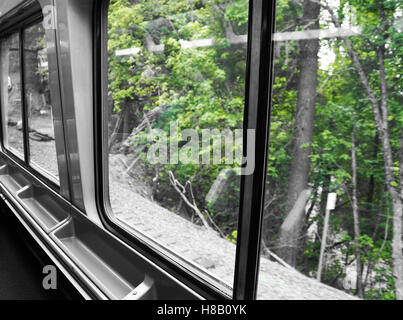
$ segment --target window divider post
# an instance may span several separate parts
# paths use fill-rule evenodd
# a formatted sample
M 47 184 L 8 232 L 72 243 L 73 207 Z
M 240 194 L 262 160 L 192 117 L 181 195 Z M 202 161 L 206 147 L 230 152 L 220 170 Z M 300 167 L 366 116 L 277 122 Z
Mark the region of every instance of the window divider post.
M 268 153 L 269 131 L 269 125 L 271 98 L 273 54 L 273 37 L 275 21 L 275 0 L 250 0 L 249 12 L 248 55 L 246 78 L 246 83 L 244 129 L 244 139 L 243 152 L 244 156 L 249 162 L 254 161 L 254 173 L 245 172 L 241 177 L 241 193 L 237 240 L 236 260 L 233 298 L 237 300 L 252 300 L 256 298 L 258 275 L 263 212 L 266 178 L 266 170 Z M 254 130 L 254 139 L 247 139 L 249 129 Z

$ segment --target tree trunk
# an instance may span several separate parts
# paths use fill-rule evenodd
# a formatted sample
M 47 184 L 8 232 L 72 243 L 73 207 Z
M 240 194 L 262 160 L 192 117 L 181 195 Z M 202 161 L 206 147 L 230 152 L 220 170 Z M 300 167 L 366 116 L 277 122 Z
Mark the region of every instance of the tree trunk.
M 393 230 L 392 249 L 393 271 L 395 286 L 396 300 L 403 300 L 403 255 L 402 234 L 403 230 L 402 225 L 402 215 L 403 207 L 398 192 L 392 196 L 393 212 Z
M 300 195 L 307 187 L 310 170 L 310 159 L 314 122 L 317 84 L 318 59 L 319 43 L 318 39 L 300 41 L 299 66 L 300 73 L 298 84 L 298 99 L 296 111 L 292 156 L 286 202 L 285 205 L 285 215 L 288 216 Z M 295 266 L 299 246 L 293 247 L 284 246 L 282 242 L 289 243 L 297 243 L 300 236 L 303 219 L 298 218 L 292 220 L 300 224 L 293 227 L 296 233 L 285 235 L 280 229 L 279 244 L 279 255 L 290 265 Z M 320 4 L 307 0 L 305 0 L 302 20 L 307 30 L 312 29 L 319 29 L 319 22 Z
M 300 240 L 300 238 L 296 236 L 300 234 L 301 227 L 303 224 L 304 216 L 305 212 L 305 208 L 311 194 L 312 190 L 311 189 L 307 189 L 302 191 L 294 206 L 282 224 L 280 228 L 279 251 L 283 256 L 285 261 L 289 264 L 295 267 L 297 258 L 296 254 L 292 255 L 293 253 L 298 251 Z M 288 262 L 289 260 L 292 264 Z
M 366 200 L 368 209 L 369 208 L 370 210 L 372 208 L 370 206 L 373 202 L 375 190 L 375 177 L 373 172 L 370 177 L 368 185 L 367 200 Z M 372 157 L 374 161 L 376 161 L 378 156 L 379 150 L 379 136 L 376 132 L 376 134 L 374 138 L 374 146 L 373 155 Z
M 355 138 L 357 129 L 356 126 L 356 117 L 354 113 L 352 137 L 351 139 L 352 145 L 352 159 L 351 163 L 352 167 L 352 182 L 353 186 L 352 197 L 353 217 L 354 223 L 354 238 L 356 254 L 356 269 L 357 275 L 356 280 L 357 294 L 360 298 L 364 298 L 364 295 L 362 283 L 362 269 L 361 254 L 361 250 L 359 246 L 360 231 L 359 208 L 358 204 L 357 187 L 357 170 L 356 147 L 356 142 Z

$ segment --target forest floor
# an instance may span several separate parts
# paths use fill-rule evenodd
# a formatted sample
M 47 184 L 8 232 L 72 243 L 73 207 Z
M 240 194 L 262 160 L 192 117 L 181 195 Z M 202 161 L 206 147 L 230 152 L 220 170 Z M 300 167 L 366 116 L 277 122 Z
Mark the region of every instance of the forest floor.
M 221 280 L 229 286 L 233 283 L 236 247 L 234 243 L 222 237 L 216 232 L 194 224 L 175 213 L 168 210 L 153 202 L 146 196 L 147 191 L 141 188 L 133 182 L 133 178 L 128 177 L 125 167 L 121 164 L 125 161 L 123 155 L 110 155 L 110 201 L 116 217 L 126 225 L 147 235 L 161 245 L 168 248 L 179 256 L 188 260 L 203 268 L 206 273 Z M 258 298 L 270 300 L 347 300 L 355 299 L 357 298 L 344 292 L 326 285 L 306 276 L 294 269 L 287 268 L 278 263 L 263 257 L 261 259 Z

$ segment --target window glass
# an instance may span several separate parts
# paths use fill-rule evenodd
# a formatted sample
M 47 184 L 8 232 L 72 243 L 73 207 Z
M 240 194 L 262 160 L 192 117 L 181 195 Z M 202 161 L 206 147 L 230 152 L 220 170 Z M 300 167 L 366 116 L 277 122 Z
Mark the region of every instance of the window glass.
M 23 31 L 24 43 L 23 47 L 24 63 L 24 80 L 25 98 L 28 117 L 29 131 L 29 148 L 30 164 L 39 167 L 53 177 L 58 178 L 57 158 L 53 123 L 52 108 L 52 102 L 50 97 L 49 84 L 49 74 L 45 33 L 42 21 Z
M 395 299 L 399 288 L 402 293 L 402 260 L 401 200 L 399 186 L 403 185 L 402 131 L 403 127 L 402 89 L 402 1 L 299 1 L 277 0 L 277 8 L 274 59 L 274 77 L 268 169 L 264 214 L 262 247 L 258 299 L 348 299 L 347 293 L 370 299 Z
M 110 2 L 108 27 L 109 39 L 108 44 L 109 82 L 108 109 L 110 114 L 108 146 L 109 150 L 109 195 L 114 217 L 130 230 L 137 230 L 148 236 L 165 249 L 172 251 L 201 270 L 230 287 L 233 283 L 239 202 L 240 173 L 247 45 L 248 1 L 197 1 L 166 1 L 162 0 L 132 1 L 115 0 Z
M 1 41 L 1 99 L 3 126 L 3 142 L 5 147 L 21 158 L 24 159 L 23 127 L 22 114 L 21 89 L 21 76 L 20 53 L 20 40 L 18 33 L 16 33 L 6 38 Z

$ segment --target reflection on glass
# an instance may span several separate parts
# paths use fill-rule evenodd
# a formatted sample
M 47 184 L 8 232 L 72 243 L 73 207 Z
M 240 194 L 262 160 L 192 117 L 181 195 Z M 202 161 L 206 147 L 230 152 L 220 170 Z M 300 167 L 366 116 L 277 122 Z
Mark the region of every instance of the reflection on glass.
M 114 216 L 129 228 L 141 231 L 164 247 L 197 266 L 204 272 L 231 286 L 233 281 L 239 200 L 240 162 L 239 152 L 242 148 L 242 133 L 248 11 L 248 1 L 116 1 L 111 1 L 109 12 L 109 106 L 110 113 L 109 134 L 109 194 Z
M 24 157 L 23 132 L 21 92 L 21 70 L 20 59 L 19 38 L 18 34 L 14 34 L 4 39 L 1 42 L 1 100 L 3 123 L 3 140 L 4 146 L 18 156 L 23 159 Z
M 57 157 L 53 124 L 52 108 L 49 89 L 49 77 L 47 53 L 45 38 L 45 33 L 42 22 L 28 28 L 23 32 L 24 38 L 24 55 L 25 97 L 26 105 L 28 112 L 29 134 L 29 140 L 30 162 L 49 173 L 54 177 L 58 177 Z
M 402 176 L 398 177 L 399 167 L 403 171 L 403 158 L 399 156 L 403 136 L 402 79 L 401 75 L 402 51 L 402 3 L 397 1 L 328 1 L 294 1 L 278 0 L 275 41 L 274 79 L 270 139 L 270 150 L 267 178 L 258 299 L 349 299 L 351 294 L 368 299 L 403 299 L 402 246 L 401 213 L 402 200 L 399 196 L 399 184 L 403 183 Z

